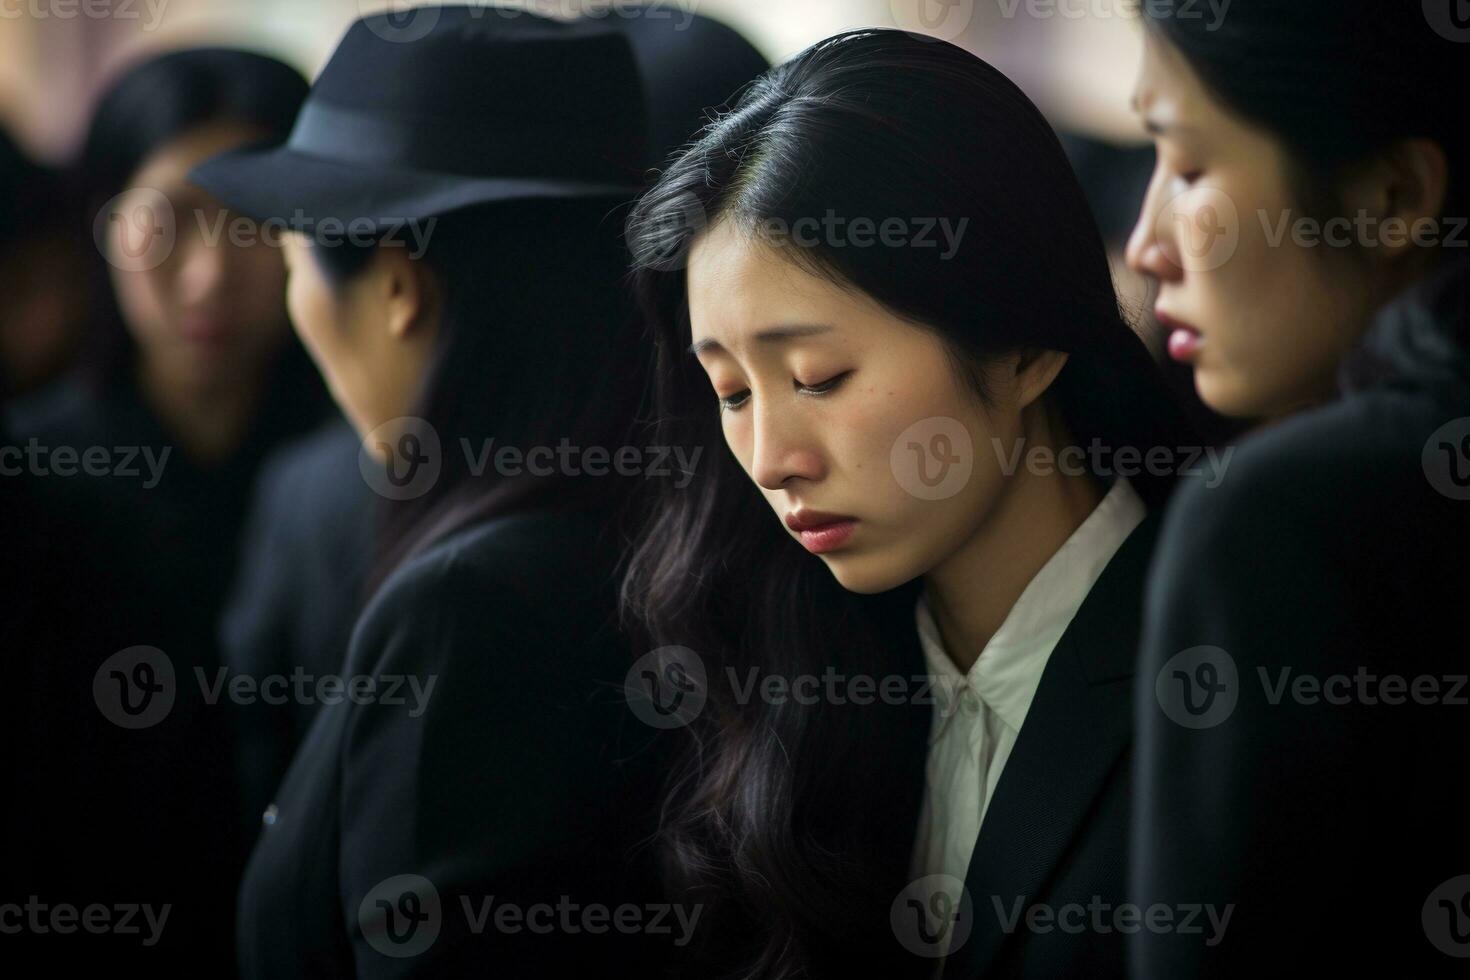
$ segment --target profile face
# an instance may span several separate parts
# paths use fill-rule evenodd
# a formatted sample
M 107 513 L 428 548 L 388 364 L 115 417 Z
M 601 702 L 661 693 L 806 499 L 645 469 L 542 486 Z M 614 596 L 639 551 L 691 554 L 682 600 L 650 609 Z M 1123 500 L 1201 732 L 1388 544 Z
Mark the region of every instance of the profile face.
M 107 243 L 113 288 L 126 325 L 145 361 L 172 383 L 209 390 L 253 380 L 289 337 L 283 301 L 284 270 L 277 242 L 259 229 L 248 235 L 235 234 L 242 220 L 210 195 L 189 183 L 186 175 L 197 163 L 261 137 L 257 129 L 232 121 L 198 126 L 157 149 L 132 176 L 109 225 Z M 172 227 L 174 238 L 161 254 L 142 262 L 136 260 L 158 246 L 160 228 Z
M 1371 302 L 1365 277 L 1356 272 L 1342 247 L 1300 244 L 1291 224 L 1305 215 L 1290 191 L 1290 161 L 1280 141 L 1221 106 L 1176 48 L 1149 35 L 1135 93 L 1136 108 L 1154 139 L 1158 161 L 1126 252 L 1130 267 L 1158 282 L 1156 313 L 1169 338 L 1170 355 L 1194 366 L 1196 389 L 1204 402 L 1226 416 L 1273 418 L 1333 397 L 1338 364 L 1365 329 Z
M 988 408 L 962 379 L 946 344 L 934 333 L 898 317 L 856 289 L 846 289 L 809 272 L 729 220 L 721 220 L 702 235 L 691 248 L 687 279 L 693 349 L 713 388 L 711 410 L 719 412 L 725 441 L 788 534 L 823 560 L 843 587 L 858 593 L 888 591 L 937 567 L 972 537 L 999 498 L 1004 475 L 992 438 L 1009 447 L 1020 434 L 1020 412 L 1007 411 L 1003 394 Z M 946 452 L 965 453 L 966 478 L 936 494 L 915 481 L 907 456 L 911 444 L 927 447 L 931 433 L 942 434 Z M 939 460 L 916 460 L 913 466 L 948 465 Z

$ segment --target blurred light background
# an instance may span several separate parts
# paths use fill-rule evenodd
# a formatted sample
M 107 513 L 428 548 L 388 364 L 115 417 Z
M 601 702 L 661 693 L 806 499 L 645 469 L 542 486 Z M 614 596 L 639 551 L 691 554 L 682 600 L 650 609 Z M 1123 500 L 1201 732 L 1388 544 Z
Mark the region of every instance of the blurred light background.
M 411 6 L 397 0 L 0 0 L 0 120 L 39 157 L 60 161 L 75 145 L 96 91 L 123 64 L 151 51 L 198 43 L 225 43 L 252 47 L 282 57 L 312 76 L 327 58 L 343 30 L 361 14 Z M 843 28 L 899 25 L 945 36 L 986 58 L 1017 81 L 1058 125 L 1080 133 L 1139 143 L 1142 137 L 1126 108 L 1141 37 L 1129 0 L 653 0 L 675 18 L 686 12 L 716 17 L 744 32 L 774 63 Z M 514 4 L 559 15 L 626 16 L 630 0 L 521 0 Z
M 670 18 L 696 14 L 717 18 L 743 32 L 775 64 L 817 40 L 846 29 L 868 26 L 900 27 L 942 37 L 970 49 L 1008 74 L 1038 103 L 1062 135 L 1095 208 L 1108 243 L 1123 306 L 1140 322 L 1147 320 L 1145 286 L 1122 267 L 1122 248 L 1153 158 L 1128 104 L 1143 37 L 1134 0 L 647 0 L 500 0 L 498 6 L 521 6 L 554 16 L 630 16 L 640 6 Z M 349 24 L 363 14 L 416 6 L 404 0 L 0 0 L 0 124 L 39 161 L 64 165 L 78 148 L 95 97 L 122 67 L 154 51 L 196 44 L 229 44 L 274 54 L 314 77 Z M 577 98 L 578 79 L 568 79 L 567 98 Z M 472 6 L 489 6 L 489 0 L 469 0 Z

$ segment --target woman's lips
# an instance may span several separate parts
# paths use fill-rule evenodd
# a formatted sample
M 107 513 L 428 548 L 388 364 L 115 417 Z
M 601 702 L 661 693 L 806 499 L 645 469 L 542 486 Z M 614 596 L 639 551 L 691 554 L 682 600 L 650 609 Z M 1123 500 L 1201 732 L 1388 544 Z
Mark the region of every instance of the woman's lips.
M 815 511 L 800 510 L 786 514 L 785 522 L 792 531 L 796 532 L 804 547 L 814 554 L 818 554 L 835 550 L 843 546 L 855 530 L 857 519 L 849 516 Z
M 1176 319 L 1161 311 L 1155 310 L 1155 318 L 1168 332 L 1167 348 L 1170 356 L 1175 360 L 1188 363 L 1196 359 L 1203 342 L 1202 334 L 1198 329 L 1187 323 Z

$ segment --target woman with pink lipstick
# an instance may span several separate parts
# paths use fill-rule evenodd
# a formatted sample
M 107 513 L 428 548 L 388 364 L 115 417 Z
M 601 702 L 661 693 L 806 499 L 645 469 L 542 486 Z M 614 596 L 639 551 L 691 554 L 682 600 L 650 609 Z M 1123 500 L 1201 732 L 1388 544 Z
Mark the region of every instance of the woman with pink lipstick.
M 1203 905 L 1234 910 L 1222 941 L 1204 946 L 1179 932 L 1141 931 L 1130 940 L 1136 977 L 1239 977 L 1292 971 L 1308 975 L 1463 976 L 1470 951 L 1470 838 L 1465 833 L 1462 775 L 1443 768 L 1466 748 L 1465 558 L 1470 552 L 1470 186 L 1467 128 L 1442 103 L 1470 68 L 1470 25 L 1455 4 L 1236 0 L 1218 32 L 1187 15 L 1182 1 L 1145 4 L 1148 42 L 1134 100 L 1158 150 L 1158 165 L 1128 250 L 1132 266 L 1158 280 L 1158 317 L 1171 331 L 1170 354 L 1193 365 L 1199 395 L 1221 413 L 1274 423 L 1245 440 L 1217 487 L 1188 486 L 1171 505 L 1151 577 L 1137 694 L 1137 798 L 1129 899 L 1141 906 Z
M 1143 346 L 1119 314 L 1099 234 L 1055 136 L 1039 112 L 1002 74 L 956 46 L 895 31 L 867 30 L 830 38 L 766 74 L 708 128 L 641 201 L 628 226 L 639 290 L 656 331 L 658 443 L 705 446 L 707 467 L 686 487 L 658 498 L 624 583 L 624 603 L 658 653 L 648 693 L 689 726 L 688 754 L 670 778 L 660 842 L 672 882 L 705 905 L 688 975 L 932 977 L 943 957 L 945 976 L 1122 976 L 1120 935 L 1017 928 L 1014 912 L 1121 898 L 1129 776 L 1130 686 L 1143 579 L 1159 508 L 1172 486 L 1167 468 L 1130 466 L 1131 452 L 1180 445 L 1176 413 Z

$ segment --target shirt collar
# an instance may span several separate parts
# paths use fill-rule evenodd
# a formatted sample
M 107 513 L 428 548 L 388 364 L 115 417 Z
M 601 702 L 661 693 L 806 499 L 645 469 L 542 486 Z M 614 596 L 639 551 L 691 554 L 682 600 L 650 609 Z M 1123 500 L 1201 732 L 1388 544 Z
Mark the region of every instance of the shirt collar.
M 929 671 L 935 678 L 935 697 L 945 718 L 953 713 L 954 700 L 967 686 L 1014 731 L 1019 731 L 1033 699 L 1048 658 L 1113 555 L 1145 516 L 1145 506 L 1127 479 L 1119 476 L 1097 507 L 1035 575 L 966 675 L 960 672 L 943 647 L 940 633 L 922 592 L 917 604 L 916 618 L 919 637 Z

